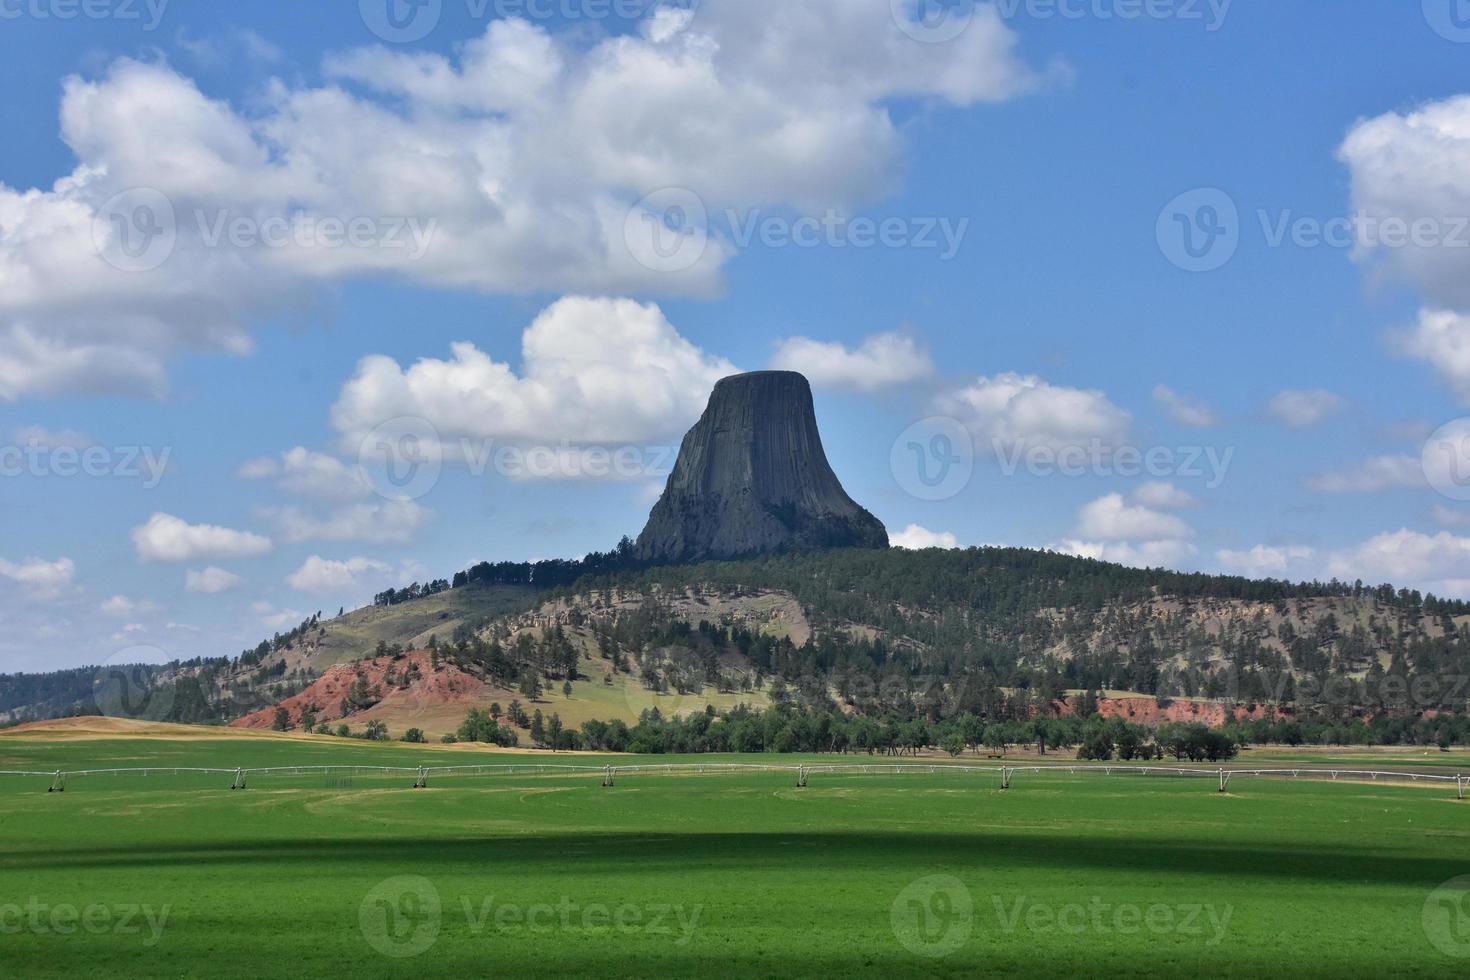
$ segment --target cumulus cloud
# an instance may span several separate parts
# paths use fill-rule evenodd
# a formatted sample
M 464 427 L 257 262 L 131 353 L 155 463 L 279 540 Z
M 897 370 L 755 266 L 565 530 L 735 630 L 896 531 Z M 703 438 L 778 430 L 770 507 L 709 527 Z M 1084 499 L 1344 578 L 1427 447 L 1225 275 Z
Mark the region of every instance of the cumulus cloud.
M 917 524 L 910 524 L 902 532 L 890 533 L 890 546 L 907 550 L 917 550 L 936 549 L 953 550 L 961 547 L 954 533 L 932 531 Z
M 934 371 L 933 361 L 914 338 L 899 333 L 884 333 L 867 338 L 855 349 L 838 342 L 820 342 L 800 336 L 782 340 L 770 364 L 773 369 L 801 372 L 816 388 L 846 389 L 869 392 L 928 378 Z
M 214 595 L 233 589 L 244 582 L 239 576 L 218 567 L 212 566 L 199 570 L 186 570 L 185 587 L 186 591 L 199 594 Z
M 123 617 L 131 615 L 136 609 L 137 605 L 134 601 L 123 595 L 115 595 L 101 603 L 99 608 L 103 613 L 114 616 Z
M 30 598 L 44 600 L 60 598 L 73 590 L 76 571 L 75 564 L 68 558 L 49 560 L 33 557 L 28 557 L 17 563 L 0 558 L 0 577 L 19 584 Z
M 360 542 L 383 544 L 399 544 L 411 542 L 416 534 L 434 518 L 433 511 L 411 500 L 386 500 L 380 502 L 354 504 L 324 512 L 315 512 L 292 506 L 264 511 L 265 516 L 275 522 L 284 538 L 291 543 L 311 541 Z
M 1431 510 L 1431 515 L 1436 523 L 1445 528 L 1462 528 L 1470 525 L 1470 511 L 1458 510 L 1441 505 L 1434 505 Z
M 979 448 L 1006 454 L 1041 448 L 1057 450 L 1073 446 L 1117 447 L 1127 439 L 1132 421 L 1130 414 L 1110 402 L 1103 392 L 1052 385 L 1038 377 L 1009 373 L 979 378 L 975 384 L 936 399 L 936 410 L 962 421 L 974 432 Z
M 1212 427 L 1219 424 L 1219 418 L 1211 408 L 1202 402 L 1183 395 L 1160 383 L 1153 391 L 1153 397 L 1171 421 L 1179 425 L 1197 428 Z
M 385 580 L 391 573 L 391 567 L 383 562 L 361 557 L 352 558 L 344 561 L 328 560 L 318 556 L 312 556 L 296 571 L 287 577 L 287 584 L 300 591 L 322 593 L 339 593 L 364 587 L 364 582 Z
M 346 500 L 372 496 L 373 486 L 359 467 L 349 465 L 336 457 L 309 450 L 303 447 L 296 447 L 282 454 L 280 459 L 265 457 L 249 460 L 237 469 L 237 477 L 248 480 L 274 480 L 281 490 L 297 495 L 328 500 Z
M 232 559 L 256 557 L 268 553 L 273 546 L 269 539 L 257 534 L 208 524 L 192 525 L 174 515 L 155 512 L 145 524 L 133 529 L 132 538 L 139 560 L 153 562 L 176 563 L 206 559 Z
M 90 437 L 79 431 L 70 429 L 60 430 L 52 430 L 39 426 L 21 426 L 13 432 L 13 441 L 19 447 L 36 447 L 48 449 L 67 448 L 81 451 L 91 447 L 95 444 Z
M 1286 578 L 1294 574 L 1298 576 L 1306 575 L 1305 568 L 1316 556 L 1315 549 L 1305 546 L 1274 546 L 1258 545 L 1248 550 L 1237 550 L 1223 549 L 1216 552 L 1217 560 L 1226 570 L 1252 578 Z
M 1185 541 L 1109 542 L 1089 541 L 1069 539 L 1052 546 L 1051 550 L 1061 553 L 1139 568 L 1180 568 L 1190 565 L 1197 554 L 1195 546 Z
M 1050 546 L 1052 551 L 1136 567 L 1182 567 L 1191 564 L 1198 552 L 1191 540 L 1196 532 L 1179 517 L 1141 504 L 1130 505 L 1121 494 L 1113 493 L 1086 504 L 1079 512 L 1074 536 Z M 1140 489 L 1143 496 L 1157 500 L 1167 496 L 1172 506 L 1178 502 L 1177 491 L 1167 484 L 1150 484 Z
M 1184 540 L 1193 536 L 1193 530 L 1179 517 L 1143 506 L 1127 504 L 1122 495 L 1114 493 L 1096 500 L 1083 507 L 1078 517 L 1077 534 L 1082 538 L 1109 541 L 1139 540 L 1168 541 Z
M 0 400 L 78 392 L 161 396 L 168 388 L 163 364 L 180 351 L 248 353 L 253 324 L 267 315 L 313 309 L 336 284 L 361 276 L 389 276 L 433 286 L 508 292 L 714 294 L 734 249 L 706 215 L 751 208 L 851 209 L 889 194 L 902 169 L 904 141 L 891 104 L 909 97 L 957 107 L 1010 99 L 1044 80 L 1016 56 L 1016 37 L 992 5 L 981 5 L 963 36 L 942 46 L 915 43 L 895 24 L 887 0 L 812 0 L 806 3 L 706 0 L 686 31 L 657 14 L 640 33 L 593 37 L 576 31 L 557 35 L 519 19 L 497 20 L 450 56 L 373 47 L 327 56 L 319 86 L 279 78 L 255 96 L 248 112 L 203 93 L 194 81 L 165 65 L 120 58 L 95 77 L 70 77 L 63 84 L 59 129 L 78 166 L 48 188 L 0 188 Z M 641 238 L 667 231 L 668 203 L 647 196 L 669 188 L 686 188 L 683 229 L 701 245 L 678 269 L 659 266 Z M 270 235 L 270 245 L 217 232 L 236 218 Z M 329 235 L 330 222 L 370 224 L 364 235 Z
M 251 605 L 251 610 L 260 618 L 260 622 L 267 628 L 277 631 L 300 625 L 307 617 L 302 613 L 290 608 L 278 609 L 267 602 L 257 602 Z
M 1319 389 L 1315 390 L 1288 390 L 1280 392 L 1272 398 L 1267 407 L 1268 413 L 1292 428 L 1307 428 L 1315 425 L 1346 407 L 1346 401 L 1334 393 Z
M 1330 574 L 1347 581 L 1357 580 L 1392 582 L 1397 585 L 1429 589 L 1440 594 L 1463 597 L 1470 593 L 1470 538 L 1453 535 L 1446 531 L 1433 535 L 1402 529 L 1378 535 L 1359 545 L 1333 553 L 1329 562 Z
M 406 369 L 383 355 L 363 359 L 330 413 L 345 451 L 357 452 L 367 434 L 395 419 L 426 420 L 447 445 L 457 439 L 492 440 L 504 444 L 639 444 L 675 436 L 698 418 L 716 381 L 737 371 L 729 362 L 704 352 L 677 333 L 658 306 L 622 299 L 567 297 L 546 308 L 523 333 L 521 373 L 466 342 L 452 345 L 451 360 L 424 358 Z
M 1354 209 L 1360 216 L 1360 242 L 1355 255 L 1374 275 L 1392 277 L 1415 285 L 1433 308 L 1470 311 L 1470 201 L 1470 96 L 1461 95 L 1407 112 L 1390 112 L 1355 124 L 1339 148 L 1339 157 L 1349 169 Z M 1391 222 L 1408 232 L 1390 237 Z
M 1194 506 L 1198 501 L 1189 493 L 1166 481 L 1155 481 L 1143 484 L 1133 490 L 1130 496 L 1134 503 L 1150 508 L 1167 509 L 1180 509 Z
M 1386 455 L 1365 460 L 1342 469 L 1307 478 L 1306 483 L 1309 488 L 1319 492 L 1339 494 L 1360 493 L 1376 493 L 1394 489 L 1426 487 L 1427 483 L 1423 461 L 1419 458 L 1403 455 Z
M 1470 404 L 1470 317 L 1448 310 L 1427 310 L 1421 310 L 1416 325 L 1390 334 L 1390 342 L 1401 355 L 1427 362 L 1446 386 L 1450 388 L 1462 402 Z

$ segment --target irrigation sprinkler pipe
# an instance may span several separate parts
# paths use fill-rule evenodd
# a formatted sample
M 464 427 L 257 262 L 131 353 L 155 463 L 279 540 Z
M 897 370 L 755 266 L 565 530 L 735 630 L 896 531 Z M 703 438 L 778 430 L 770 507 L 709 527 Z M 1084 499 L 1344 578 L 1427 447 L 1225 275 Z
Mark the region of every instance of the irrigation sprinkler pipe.
M 0 777 L 50 778 L 49 792 L 65 792 L 67 779 L 109 775 L 196 774 L 232 776 L 231 789 L 246 789 L 250 777 L 295 776 L 370 773 L 388 777 L 412 776 L 414 788 L 426 788 L 430 777 L 599 774 L 604 787 L 614 787 L 618 772 L 634 775 L 686 775 L 782 772 L 795 774 L 798 788 L 807 786 L 811 775 L 906 775 L 995 774 L 994 767 L 927 763 L 883 765 L 802 762 L 792 764 L 770 763 L 645 763 L 617 766 L 556 763 L 400 767 L 384 766 L 304 766 L 230 769 L 167 767 L 96 769 L 50 772 L 0 771 Z M 1183 777 L 1217 777 L 1220 792 L 1227 792 L 1231 778 L 1309 777 L 1382 779 L 1414 782 L 1454 782 L 1458 799 L 1464 800 L 1470 787 L 1470 776 L 1376 770 L 1277 768 L 1191 768 L 1180 766 L 1066 765 L 999 766 L 1000 788 L 1007 791 L 1017 773 L 1052 774 L 1157 775 Z

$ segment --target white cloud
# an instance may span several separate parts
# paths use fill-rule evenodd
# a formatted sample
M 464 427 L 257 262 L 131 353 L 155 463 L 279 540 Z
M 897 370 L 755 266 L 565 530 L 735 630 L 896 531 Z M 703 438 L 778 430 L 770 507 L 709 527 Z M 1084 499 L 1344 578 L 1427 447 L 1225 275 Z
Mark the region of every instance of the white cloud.
M 236 476 L 246 480 L 274 479 L 281 490 L 297 495 L 328 500 L 348 500 L 371 496 L 373 492 L 372 485 L 359 467 L 348 465 L 338 458 L 297 446 L 282 454 L 280 461 L 267 457 L 249 460 L 237 469 Z
M 1304 568 L 1316 555 L 1315 549 L 1304 546 L 1272 546 L 1258 545 L 1246 551 L 1222 549 L 1215 554 L 1218 562 L 1229 571 L 1252 578 L 1285 578 L 1293 574 L 1300 576 L 1305 575 Z
M 49 560 L 33 557 L 29 557 L 17 563 L 0 558 L 0 578 L 8 579 L 23 586 L 28 596 L 38 600 L 58 599 L 73 589 L 76 570 L 74 563 L 68 558 Z
M 260 617 L 260 622 L 267 628 L 278 631 L 298 626 L 308 618 L 302 613 L 292 609 L 277 609 L 269 603 L 257 602 L 251 606 L 252 611 Z
M 323 513 L 313 513 L 294 506 L 264 511 L 265 515 L 275 521 L 286 540 L 293 543 L 312 541 L 362 542 L 385 544 L 400 544 L 412 541 L 415 535 L 433 519 L 435 512 L 410 500 L 354 504 Z
M 1159 383 L 1153 391 L 1153 398 L 1160 406 L 1170 420 L 1177 424 L 1189 427 L 1202 428 L 1212 427 L 1219 424 L 1219 418 L 1208 405 L 1179 393 L 1165 385 Z
M 1356 256 L 1374 275 L 1401 279 L 1416 286 L 1434 308 L 1470 311 L 1470 253 L 1464 221 L 1470 217 L 1470 96 L 1461 95 L 1405 113 L 1392 112 L 1356 123 L 1339 149 L 1339 157 L 1350 170 L 1353 206 L 1365 231 L 1374 232 L 1372 241 L 1360 240 Z M 1396 220 L 1406 232 L 1399 235 L 1402 241 L 1391 241 L 1388 220 Z M 1412 234 L 1416 225 L 1428 234 Z
M 452 360 L 422 359 L 406 370 L 389 357 L 364 358 L 332 408 L 332 422 L 342 436 L 343 452 L 356 452 L 367 434 L 392 419 L 413 418 L 429 421 L 444 442 L 464 438 L 510 444 L 640 444 L 676 435 L 698 418 L 716 381 L 737 371 L 729 362 L 705 353 L 678 334 L 657 305 L 618 299 L 567 297 L 543 311 L 523 334 L 521 374 L 468 343 L 454 343 Z
M 1470 583 L 1470 539 L 1443 532 L 1433 535 L 1402 529 L 1378 535 L 1360 545 L 1334 553 L 1329 562 L 1329 573 L 1345 581 L 1391 582 L 1401 587 L 1425 588 L 1442 594 L 1464 596 Z
M 85 434 L 79 431 L 70 429 L 62 430 L 51 430 L 38 426 L 25 426 L 15 429 L 13 436 L 14 443 L 19 447 L 36 447 L 48 449 L 65 448 L 84 450 L 93 446 L 94 442 Z
M 298 570 L 287 577 L 287 583 L 297 590 L 318 593 L 338 593 L 365 588 L 365 582 L 386 580 L 392 573 L 391 567 L 385 563 L 361 557 L 352 558 L 344 561 L 328 560 L 318 556 L 311 556 Z
M 218 594 L 239 586 L 244 581 L 239 576 L 218 567 L 211 566 L 200 570 L 187 570 L 185 577 L 185 588 L 187 592 L 210 595 Z
M 965 34 L 945 45 L 916 44 L 899 30 L 886 0 L 812 0 L 802 3 L 705 0 L 690 30 L 674 31 L 666 13 L 637 35 L 551 34 L 520 19 L 498 19 L 450 56 L 373 47 L 327 56 L 320 88 L 297 82 L 315 71 L 286 72 L 253 97 L 248 112 L 204 95 L 193 81 L 163 64 L 117 59 L 97 78 L 70 77 L 63 84 L 59 130 L 78 166 L 48 189 L 0 188 L 0 400 L 78 392 L 159 396 L 166 392 L 165 360 L 183 351 L 248 353 L 251 326 L 266 315 L 312 309 L 334 286 L 353 277 L 389 275 L 432 286 L 508 292 L 714 294 L 734 248 L 717 230 L 684 270 L 658 272 L 635 259 L 638 200 L 663 188 L 686 188 L 696 195 L 689 228 L 709 232 L 697 210 L 857 207 L 891 192 L 902 170 L 904 139 L 890 106 L 904 97 L 960 106 L 1012 98 L 1043 81 L 1015 55 L 1017 38 L 992 5 L 981 5 Z M 302 221 L 367 219 L 421 222 L 392 238 L 332 247 L 287 236 L 278 248 L 211 238 L 219 218 L 265 223 L 287 215 Z M 136 207 L 108 208 L 119 192 L 150 187 L 167 200 L 153 215 L 175 235 L 162 267 L 125 272 L 103 260 L 127 232 Z
M 176 563 L 204 559 L 229 559 L 255 557 L 268 553 L 272 546 L 270 539 L 256 534 L 213 525 L 191 525 L 176 516 L 155 512 L 146 523 L 132 530 L 132 538 L 139 558 L 143 561 Z
M 910 524 L 902 532 L 890 533 L 890 545 L 896 548 L 910 550 L 942 549 L 947 550 L 959 549 L 960 545 L 955 534 L 948 532 L 938 532 L 929 530 L 917 524 Z
M 1440 505 L 1433 505 L 1431 514 L 1436 523 L 1445 528 L 1459 528 L 1470 526 L 1470 511 L 1463 511 Z
M 1320 492 L 1337 494 L 1360 493 L 1376 493 L 1394 489 L 1426 487 L 1427 483 L 1422 460 L 1408 455 L 1391 455 L 1371 458 L 1339 470 L 1307 478 L 1306 483 L 1309 488 Z
M 130 615 L 136 610 L 137 605 L 134 601 L 123 595 L 114 595 L 100 604 L 99 609 L 106 614 L 119 617 L 125 617 Z
M 1158 567 L 1181 568 L 1192 564 L 1198 550 L 1190 540 L 1195 531 L 1179 517 L 1140 505 L 1129 505 L 1121 494 L 1113 493 L 1089 503 L 1079 511 L 1075 536 L 1049 546 L 1053 551 L 1136 567 Z M 1141 488 L 1145 497 L 1164 497 L 1163 487 L 1173 492 L 1167 495 L 1171 502 L 1179 500 L 1177 491 L 1165 484 L 1151 484 Z
M 1346 401 L 1332 392 L 1318 389 L 1314 390 L 1288 390 L 1280 392 L 1272 398 L 1267 407 L 1270 414 L 1287 425 L 1296 428 L 1307 428 L 1315 425 L 1346 407 Z
M 1108 541 L 1142 540 L 1147 541 L 1177 541 L 1191 538 L 1194 532 L 1185 522 L 1176 516 L 1141 506 L 1129 506 L 1121 495 L 1115 493 L 1096 500 L 1083 507 L 1078 517 L 1077 534 L 1080 538 Z
M 1052 551 L 1138 568 L 1182 568 L 1190 565 L 1197 554 L 1196 546 L 1184 541 L 1149 541 L 1137 543 L 1123 542 L 1103 542 L 1069 539 L 1051 547 Z
M 1131 415 L 1111 403 L 1102 392 L 1051 385 L 1038 377 L 1008 373 L 978 379 L 976 384 L 940 397 L 936 402 L 936 410 L 962 421 L 976 434 L 978 449 L 1004 454 L 1036 448 L 1059 449 L 1096 443 L 1108 448 L 1125 442 L 1131 427 Z
M 1194 506 L 1198 501 L 1192 495 L 1170 483 L 1163 481 L 1156 481 L 1143 484 L 1133 490 L 1131 497 L 1134 503 L 1147 507 L 1163 509 L 1180 509 Z
M 1390 334 L 1390 341 L 1397 351 L 1403 355 L 1428 362 L 1446 386 L 1450 388 L 1462 402 L 1470 404 L 1470 317 L 1447 310 L 1420 310 L 1418 325 Z
M 847 389 L 869 392 L 924 379 L 933 374 L 934 365 L 930 357 L 912 337 L 896 333 L 886 333 L 868 337 L 855 350 L 839 342 L 821 342 L 802 337 L 787 338 L 781 342 L 770 364 L 773 369 L 801 372 L 816 388 Z

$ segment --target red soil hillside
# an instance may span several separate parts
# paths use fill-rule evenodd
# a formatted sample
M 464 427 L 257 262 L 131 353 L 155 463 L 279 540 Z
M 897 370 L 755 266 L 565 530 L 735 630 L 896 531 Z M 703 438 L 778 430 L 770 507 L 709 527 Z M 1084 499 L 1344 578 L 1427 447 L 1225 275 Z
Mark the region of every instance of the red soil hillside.
M 286 709 L 293 727 L 300 726 L 303 710 L 313 706 L 318 723 L 346 719 L 354 725 L 374 720 L 386 721 L 400 733 L 403 727 L 413 727 L 419 718 L 428 723 L 417 727 L 438 728 L 443 720 L 462 718 L 470 706 L 480 705 L 496 691 L 476 677 L 445 661 L 435 669 L 428 651 L 416 651 L 397 657 L 385 657 L 330 667 L 324 675 L 298 695 L 232 722 L 232 728 L 272 729 L 278 708 Z M 343 703 L 361 679 L 375 704 L 343 714 Z
M 1289 711 L 1281 711 L 1272 706 L 1262 705 L 1227 705 L 1221 702 L 1175 699 L 1162 706 L 1157 698 L 1150 695 L 1124 698 L 1104 698 L 1099 700 L 1099 713 L 1107 718 L 1117 717 L 1135 725 L 1154 726 L 1169 723 L 1201 723 L 1211 727 L 1218 727 L 1229 720 L 1290 719 L 1294 715 Z M 1062 703 L 1060 713 L 1071 714 L 1076 710 L 1073 703 Z

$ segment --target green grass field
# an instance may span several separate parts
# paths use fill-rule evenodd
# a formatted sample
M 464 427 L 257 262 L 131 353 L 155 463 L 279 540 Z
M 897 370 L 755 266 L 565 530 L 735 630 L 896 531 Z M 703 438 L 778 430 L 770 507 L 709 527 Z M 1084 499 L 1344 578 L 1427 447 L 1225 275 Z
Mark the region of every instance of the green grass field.
M 46 794 L 46 780 L 0 778 L 0 943 L 8 976 L 655 976 L 969 976 L 990 974 L 1463 976 L 1470 952 L 1470 903 L 1464 890 L 1435 891 L 1470 870 L 1470 802 L 1456 803 L 1453 786 L 1401 787 L 1358 783 L 1236 782 L 1224 796 L 1207 780 L 1024 774 L 1004 793 L 996 776 L 816 776 L 801 790 L 787 773 L 693 776 L 625 776 L 603 789 L 596 775 L 444 780 L 418 791 L 401 779 L 260 778 L 240 793 L 216 777 L 155 775 L 73 779 L 64 794 Z M 556 761 L 601 764 L 591 757 L 503 756 L 421 747 L 274 739 L 87 739 L 0 736 L 0 769 L 324 764 L 402 765 Z M 1464 756 L 1425 760 L 1453 771 Z

